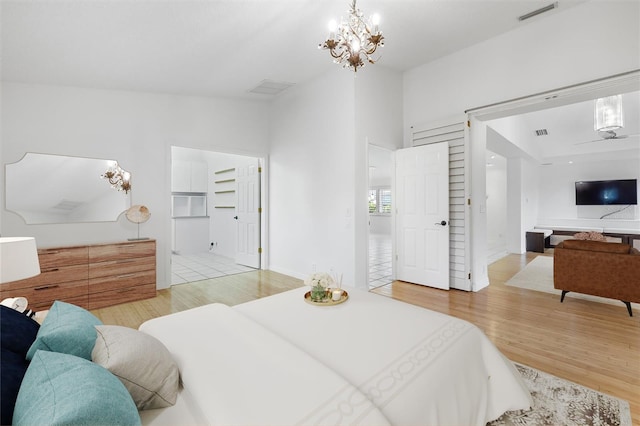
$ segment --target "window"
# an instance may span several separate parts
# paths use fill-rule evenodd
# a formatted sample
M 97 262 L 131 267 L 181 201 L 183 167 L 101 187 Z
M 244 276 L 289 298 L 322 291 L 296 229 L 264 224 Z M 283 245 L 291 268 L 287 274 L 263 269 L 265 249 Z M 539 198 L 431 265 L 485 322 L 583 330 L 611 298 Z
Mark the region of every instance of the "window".
M 378 189 L 379 204 L 380 206 L 379 211 L 380 213 L 391 214 L 391 189 Z
M 379 188 L 377 189 L 369 189 L 368 197 L 369 213 L 378 214 L 391 214 L 391 189 Z
M 373 189 L 370 189 L 369 192 L 368 200 L 369 208 L 369 213 L 373 213 L 377 212 L 377 205 L 378 207 L 377 198 L 377 190 Z

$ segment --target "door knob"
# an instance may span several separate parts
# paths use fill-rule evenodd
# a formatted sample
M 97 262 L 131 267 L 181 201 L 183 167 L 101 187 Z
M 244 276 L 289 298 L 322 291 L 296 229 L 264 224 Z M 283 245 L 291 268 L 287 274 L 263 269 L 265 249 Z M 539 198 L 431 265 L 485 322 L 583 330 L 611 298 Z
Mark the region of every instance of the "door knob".
M 435 225 L 447 226 L 445 225 L 447 225 L 447 221 L 443 220 L 440 222 L 436 222 Z
M 238 216 L 236 216 L 232 217 L 236 220 L 238 220 Z

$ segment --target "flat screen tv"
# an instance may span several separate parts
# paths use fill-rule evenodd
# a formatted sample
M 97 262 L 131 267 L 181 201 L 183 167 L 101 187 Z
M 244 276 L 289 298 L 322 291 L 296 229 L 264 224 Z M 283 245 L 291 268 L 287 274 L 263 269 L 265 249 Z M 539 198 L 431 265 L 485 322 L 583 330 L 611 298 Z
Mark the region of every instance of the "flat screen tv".
M 637 205 L 637 179 L 627 179 L 625 180 L 585 181 L 581 181 L 575 182 L 576 196 L 576 205 Z

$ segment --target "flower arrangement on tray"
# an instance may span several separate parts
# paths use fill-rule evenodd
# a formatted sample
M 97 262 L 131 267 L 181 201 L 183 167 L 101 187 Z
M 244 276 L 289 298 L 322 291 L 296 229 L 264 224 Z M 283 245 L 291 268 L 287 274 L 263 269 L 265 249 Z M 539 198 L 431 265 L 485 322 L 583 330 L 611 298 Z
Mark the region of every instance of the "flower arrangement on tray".
M 325 272 L 318 272 L 312 274 L 305 280 L 305 284 L 311 286 L 310 296 L 311 300 L 315 302 L 321 302 L 327 300 L 330 296 L 328 290 L 335 282 L 334 278 L 329 274 Z

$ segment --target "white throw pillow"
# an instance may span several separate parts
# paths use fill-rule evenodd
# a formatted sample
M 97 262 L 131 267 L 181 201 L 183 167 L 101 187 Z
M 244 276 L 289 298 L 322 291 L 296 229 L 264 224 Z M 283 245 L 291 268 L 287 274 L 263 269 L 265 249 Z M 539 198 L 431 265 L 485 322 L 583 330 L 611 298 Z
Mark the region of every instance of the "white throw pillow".
M 140 331 L 131 328 L 119 326 L 100 325 L 96 326 L 97 334 L 96 342 L 92 352 L 92 360 L 105 368 L 120 379 L 131 395 L 139 410 L 167 407 L 175 404 L 179 386 L 179 370 L 171 355 L 164 345 L 157 339 Z

